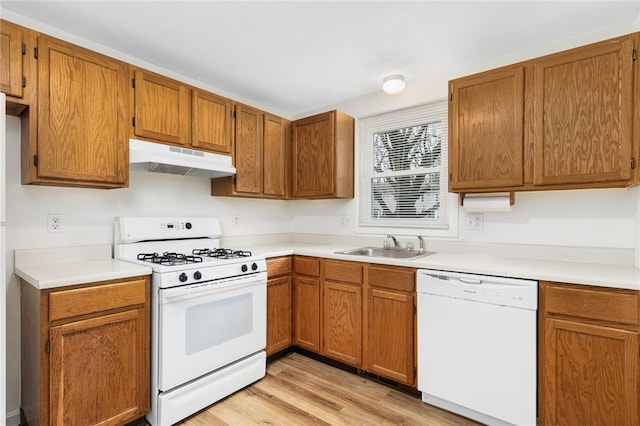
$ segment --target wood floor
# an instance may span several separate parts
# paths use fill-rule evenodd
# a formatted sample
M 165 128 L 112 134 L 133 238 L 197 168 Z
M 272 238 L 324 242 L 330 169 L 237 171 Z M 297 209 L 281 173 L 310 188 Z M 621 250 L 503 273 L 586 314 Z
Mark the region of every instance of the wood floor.
M 182 422 L 181 426 L 250 425 L 417 425 L 432 426 L 450 426 L 477 425 L 477 423 L 422 403 L 420 399 L 360 376 L 335 368 L 296 353 L 292 353 L 269 364 L 265 378 Z

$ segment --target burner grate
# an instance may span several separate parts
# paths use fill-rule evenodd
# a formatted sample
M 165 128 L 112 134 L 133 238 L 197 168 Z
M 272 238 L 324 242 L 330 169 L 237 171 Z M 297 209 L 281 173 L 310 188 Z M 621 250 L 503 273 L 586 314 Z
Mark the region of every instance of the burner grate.
M 252 256 L 252 252 L 244 250 L 235 250 L 222 248 L 218 248 L 212 249 L 205 248 L 203 249 L 195 249 L 191 252 L 195 255 L 223 259 L 230 259 L 237 258 L 248 257 Z
M 200 256 L 192 255 L 188 255 L 180 253 L 170 252 L 165 252 L 161 255 L 157 253 L 141 253 L 137 255 L 137 259 L 144 261 L 162 265 L 179 265 L 186 264 L 199 263 L 203 262 L 203 258 Z

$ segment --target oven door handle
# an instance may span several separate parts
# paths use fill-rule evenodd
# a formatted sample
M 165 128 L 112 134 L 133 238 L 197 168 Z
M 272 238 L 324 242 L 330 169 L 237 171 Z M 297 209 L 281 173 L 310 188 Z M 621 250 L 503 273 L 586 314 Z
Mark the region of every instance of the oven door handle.
M 173 303 L 197 298 L 201 298 L 230 291 L 234 291 L 240 289 L 262 285 L 266 287 L 266 273 L 264 279 L 255 279 L 242 283 L 235 280 L 229 280 L 225 282 L 218 281 L 214 284 L 202 286 L 192 286 L 164 289 L 160 291 L 159 303 L 164 304 Z

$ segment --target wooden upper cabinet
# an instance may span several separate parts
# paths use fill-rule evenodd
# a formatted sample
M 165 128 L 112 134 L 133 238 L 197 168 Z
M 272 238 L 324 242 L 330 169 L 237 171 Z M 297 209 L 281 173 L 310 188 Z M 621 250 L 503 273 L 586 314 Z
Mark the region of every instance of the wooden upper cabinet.
M 632 153 L 635 163 L 632 172 L 632 183 L 640 184 L 640 142 L 638 138 L 640 135 L 640 107 L 638 103 L 640 99 L 640 66 L 635 62 L 634 75 L 634 126 L 633 130 L 634 140 L 633 146 L 634 150 Z M 636 46 L 636 53 L 640 45 L 640 32 L 636 32 L 634 35 L 634 46 Z
M 450 86 L 449 119 L 449 153 L 450 189 L 454 191 L 480 189 L 497 189 L 523 185 L 523 119 L 524 97 L 524 66 L 513 66 L 485 72 L 451 81 Z
M 19 98 L 23 98 L 24 57 L 26 52 L 25 35 L 21 27 L 5 21 L 0 21 L 0 91 L 7 95 Z
M 190 113 L 189 90 L 187 86 L 177 81 L 147 71 L 136 69 L 132 74 L 134 123 L 133 136 L 181 145 L 189 144 Z
M 324 113 L 298 120 L 293 122 L 292 163 L 292 197 L 297 198 L 353 198 L 354 126 L 354 119 L 338 111 L 331 111 Z
M 234 161 L 237 173 L 234 177 L 211 179 L 211 195 L 282 199 L 288 196 L 288 185 L 290 173 L 289 149 L 290 143 L 290 121 L 281 118 L 242 104 L 235 104 L 235 130 Z
M 196 148 L 230 154 L 232 143 L 232 121 L 233 105 L 232 101 L 217 95 L 199 90 L 194 89 L 192 95 L 192 146 Z
M 639 179 L 636 163 L 640 154 L 640 144 L 634 141 L 634 88 L 640 94 L 640 84 L 634 82 L 634 74 L 640 75 L 633 59 L 634 45 L 639 35 L 633 34 L 534 59 L 521 63 L 450 81 L 449 128 L 449 154 L 450 190 L 456 192 L 524 191 L 537 190 L 618 187 L 631 185 Z M 640 117 L 636 112 L 635 131 L 640 133 Z
M 127 155 L 128 147 L 126 120 L 127 114 L 127 64 L 50 37 L 40 36 L 38 40 L 38 59 L 39 73 L 38 96 L 38 125 L 37 150 L 29 160 L 31 165 L 37 167 L 37 178 L 44 183 L 101 187 L 117 187 L 126 186 L 129 167 Z
M 534 127 L 534 184 L 539 185 L 580 184 L 629 180 L 631 176 L 633 100 L 633 36 L 627 36 L 567 51 L 541 58 L 535 62 Z
M 262 193 L 262 146 L 263 128 L 262 123 L 263 117 L 263 113 L 256 109 L 237 103 L 235 112 L 236 114 L 235 135 L 235 165 L 236 169 L 235 184 L 235 191 L 240 192 L 258 194 Z
M 264 114 L 263 131 L 263 163 L 262 172 L 263 194 L 281 197 L 285 197 L 286 193 L 286 182 L 288 165 L 287 158 L 287 151 L 285 143 L 285 120 L 279 117 L 269 114 Z

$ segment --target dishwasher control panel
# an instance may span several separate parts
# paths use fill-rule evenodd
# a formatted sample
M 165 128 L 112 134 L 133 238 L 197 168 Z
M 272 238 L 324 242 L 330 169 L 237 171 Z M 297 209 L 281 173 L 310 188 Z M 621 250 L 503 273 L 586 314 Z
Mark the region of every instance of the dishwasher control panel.
M 537 310 L 538 300 L 538 281 L 470 274 L 433 270 L 417 270 L 417 292 L 435 295 L 435 296 L 450 297 L 523 309 Z

